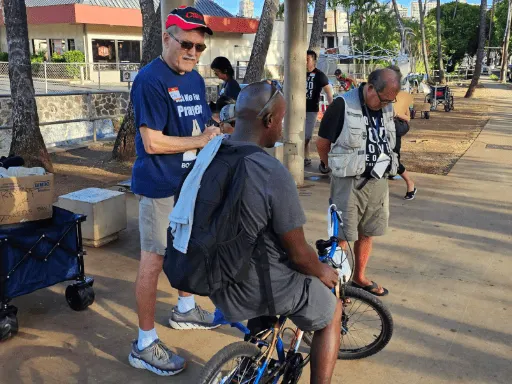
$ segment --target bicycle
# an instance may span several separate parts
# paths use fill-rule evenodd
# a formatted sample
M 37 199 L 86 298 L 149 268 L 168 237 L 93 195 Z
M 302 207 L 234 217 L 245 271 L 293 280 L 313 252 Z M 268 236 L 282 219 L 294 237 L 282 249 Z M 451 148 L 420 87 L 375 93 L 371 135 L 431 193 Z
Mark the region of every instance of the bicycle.
M 298 327 L 294 330 L 285 326 L 287 318 L 281 315 L 273 325 L 253 335 L 243 323 L 228 323 L 218 308 L 215 312 L 215 323 L 223 325 L 229 324 L 244 333 L 248 341 L 236 342 L 227 346 L 215 354 L 204 367 L 200 375 L 199 384 L 254 384 L 275 383 L 292 384 L 298 383 L 304 367 L 309 363 L 310 355 L 299 351 L 303 339 L 310 346 L 313 336 L 312 332 L 303 332 Z M 330 240 L 317 240 L 316 245 L 320 261 L 327 263 L 340 271 L 340 283 L 332 292 L 343 301 L 343 309 L 341 333 L 341 342 L 338 358 L 344 360 L 360 359 L 376 354 L 386 346 L 392 337 L 393 329 L 393 320 L 389 311 L 378 298 L 363 290 L 348 285 L 346 266 L 349 262 L 341 258 L 344 254 L 338 246 L 338 229 L 341 222 L 341 217 L 334 204 L 329 209 Z M 357 332 L 370 328 L 373 339 L 368 343 Z M 292 331 L 293 335 L 287 351 L 283 339 L 286 330 Z M 370 308 L 378 315 L 373 319 L 367 319 Z M 380 322 L 380 329 L 368 327 L 374 322 Z M 360 322 L 364 323 L 365 327 L 360 329 L 354 326 Z M 223 368 L 232 361 L 236 361 L 233 367 Z M 350 281 L 351 275 L 350 271 L 348 275 Z M 359 340 L 364 345 L 358 345 Z M 364 304 L 363 310 L 359 311 Z

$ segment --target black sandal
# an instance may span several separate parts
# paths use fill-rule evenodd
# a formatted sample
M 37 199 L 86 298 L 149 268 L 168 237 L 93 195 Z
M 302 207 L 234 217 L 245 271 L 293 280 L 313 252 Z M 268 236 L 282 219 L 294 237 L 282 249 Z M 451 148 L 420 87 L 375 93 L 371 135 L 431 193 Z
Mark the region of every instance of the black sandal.
M 372 284 L 364 287 L 352 281 L 352 286 L 359 288 L 376 296 L 385 296 L 389 294 L 389 292 L 386 288 L 382 287 L 383 291 L 382 293 L 375 292 L 372 290 L 375 290 L 379 288 L 378 284 L 377 284 L 373 281 L 372 280 Z

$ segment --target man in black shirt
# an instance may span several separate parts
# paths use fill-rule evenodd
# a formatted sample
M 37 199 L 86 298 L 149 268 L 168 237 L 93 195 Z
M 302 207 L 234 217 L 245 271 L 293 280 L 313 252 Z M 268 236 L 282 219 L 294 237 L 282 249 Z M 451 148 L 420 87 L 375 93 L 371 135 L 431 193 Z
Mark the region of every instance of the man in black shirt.
M 305 143 L 304 163 L 306 167 L 311 164 L 311 160 L 309 157 L 309 143 L 312 137 L 319 110 L 320 95 L 323 89 L 327 96 L 328 103 L 331 104 L 333 100 L 333 93 L 327 77 L 323 72 L 316 68 L 317 54 L 313 50 L 308 50 L 307 53 L 306 100 Z
M 332 169 L 331 188 L 331 197 L 333 201 L 342 212 L 344 226 L 341 235 L 343 249 L 347 246 L 347 241 L 355 241 L 355 266 L 353 284 L 377 296 L 385 296 L 389 291 L 365 277 L 365 271 L 372 248 L 372 236 L 382 236 L 387 228 L 389 213 L 389 195 L 386 177 L 375 178 L 374 167 L 380 157 L 389 156 L 392 160 L 397 158 L 393 151 L 396 141 L 392 106 L 400 89 L 401 75 L 388 68 L 371 72 L 368 82 L 336 99 L 327 110 L 321 122 L 317 146 L 321 161 Z

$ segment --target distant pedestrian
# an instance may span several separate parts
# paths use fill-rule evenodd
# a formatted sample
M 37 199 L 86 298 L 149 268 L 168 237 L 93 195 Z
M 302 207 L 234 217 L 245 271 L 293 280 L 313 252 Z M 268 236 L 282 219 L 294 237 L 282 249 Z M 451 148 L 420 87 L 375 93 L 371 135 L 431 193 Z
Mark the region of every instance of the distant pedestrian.
M 226 57 L 220 56 L 214 59 L 211 64 L 211 68 L 217 77 L 218 78 L 224 81 L 218 96 L 225 96 L 232 99 L 236 101 L 241 89 L 239 84 L 234 77 L 235 73 L 233 68 L 229 60 Z
M 306 93 L 306 109 L 305 132 L 305 142 L 304 163 L 305 167 L 311 165 L 311 160 L 309 157 L 309 143 L 312 137 L 316 123 L 319 110 L 319 103 L 322 90 L 326 92 L 328 104 L 331 104 L 333 100 L 333 95 L 331 86 L 327 77 L 323 72 L 316 68 L 317 58 L 316 51 L 308 50 L 307 55 Z
M 398 156 L 399 164 L 398 173 L 405 182 L 407 187 L 406 193 L 404 197 L 405 200 L 412 200 L 416 197 L 417 189 L 414 183 L 402 162 L 400 154 L 402 137 L 409 132 L 410 112 L 409 105 L 411 104 L 412 98 L 410 94 L 404 91 L 400 91 L 396 97 L 397 101 L 393 106 L 394 110 L 394 119 L 396 130 L 396 143 L 394 151 Z

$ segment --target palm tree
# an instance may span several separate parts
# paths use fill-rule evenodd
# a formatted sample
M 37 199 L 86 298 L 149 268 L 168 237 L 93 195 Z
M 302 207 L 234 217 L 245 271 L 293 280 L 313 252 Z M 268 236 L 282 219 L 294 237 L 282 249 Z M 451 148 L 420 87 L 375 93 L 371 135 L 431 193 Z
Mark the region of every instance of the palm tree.
M 442 55 L 441 32 L 441 4 L 440 0 L 437 0 L 436 15 L 436 19 L 437 41 L 437 62 L 439 73 L 439 81 L 441 84 L 445 84 L 445 78 L 443 60 Z
M 4 0 L 3 5 L 5 17 L 7 43 L 8 47 L 8 68 L 10 82 L 12 105 L 12 122 L 13 126 L 10 153 L 22 156 L 28 166 L 40 166 L 53 173 L 53 167 L 40 130 L 35 94 L 32 77 L 32 71 L 30 57 L 26 8 L 24 0 Z
M 327 0 L 315 0 L 315 7 L 313 19 L 309 49 L 315 51 L 318 55 L 320 51 L 323 34 L 323 28 L 325 17 L 326 8 Z
M 247 84 L 261 80 L 264 73 L 264 67 L 271 39 L 274 23 L 279 6 L 279 0 L 265 0 L 257 32 L 254 41 L 249 61 L 243 82 Z
M 160 12 L 160 4 L 155 12 L 153 0 L 140 0 L 140 4 L 143 22 L 143 27 L 142 56 L 140 64 L 140 68 L 144 67 L 162 52 L 162 41 L 161 36 L 162 30 Z M 123 160 L 131 158 L 135 156 L 135 137 L 136 131 L 133 107 L 131 100 L 116 139 L 112 154 L 113 158 L 117 160 Z
M 486 39 L 486 26 L 487 4 L 487 0 L 482 0 L 480 7 L 480 13 L 479 40 L 477 54 L 477 59 L 473 76 L 471 83 L 464 97 L 468 98 L 472 97 L 475 89 L 478 84 L 481 73 L 484 54 L 485 43 Z
M 426 2 L 424 7 L 423 4 L 422 0 L 418 0 L 420 17 L 421 41 L 422 39 L 422 51 L 425 68 L 428 83 L 429 82 L 431 81 L 430 74 L 430 70 L 428 56 L 426 40 L 425 27 L 425 22 Z
M 504 83 L 506 82 L 506 78 L 508 66 L 508 52 L 510 39 L 512 18 L 512 0 L 509 0 L 508 9 L 508 13 L 506 25 L 504 38 L 502 48 L 502 64 L 500 74 L 500 82 Z

